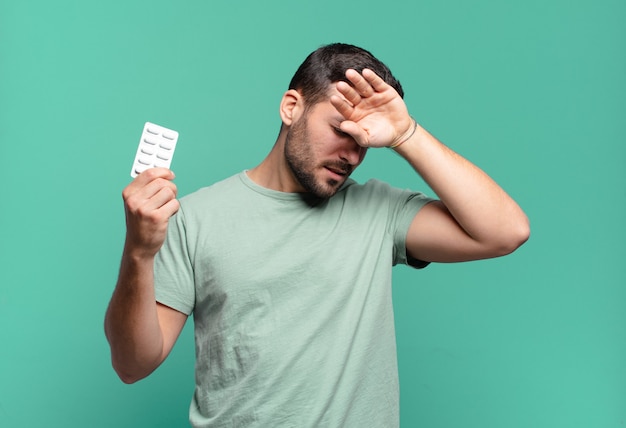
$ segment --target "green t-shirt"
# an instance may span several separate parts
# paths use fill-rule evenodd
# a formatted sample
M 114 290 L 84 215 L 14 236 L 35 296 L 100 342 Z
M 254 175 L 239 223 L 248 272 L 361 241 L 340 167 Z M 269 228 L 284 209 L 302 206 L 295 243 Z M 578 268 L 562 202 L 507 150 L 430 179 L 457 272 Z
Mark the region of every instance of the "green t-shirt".
M 394 188 L 374 179 L 361 186 L 350 179 L 336 195 L 326 200 L 317 200 L 302 194 L 273 191 L 257 185 L 243 172 L 181 199 L 181 208 L 170 222 L 166 241 L 155 263 L 156 293 L 158 301 L 184 313 L 194 315 L 196 350 L 196 388 L 190 408 L 190 419 L 193 426 L 228 427 L 398 427 L 399 393 L 391 285 L 392 265 L 408 262 L 405 247 L 405 235 L 416 212 L 430 200 L 421 194 Z

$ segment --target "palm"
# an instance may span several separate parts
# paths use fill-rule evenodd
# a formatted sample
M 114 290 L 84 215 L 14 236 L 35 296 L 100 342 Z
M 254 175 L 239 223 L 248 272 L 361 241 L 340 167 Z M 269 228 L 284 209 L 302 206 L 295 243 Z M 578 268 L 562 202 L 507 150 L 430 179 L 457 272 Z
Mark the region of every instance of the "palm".
M 343 97 L 335 95 L 331 98 L 331 102 L 345 119 L 341 126 L 341 130 L 349 134 L 361 145 L 365 147 L 384 147 L 389 146 L 400 140 L 411 126 L 411 120 L 404 102 L 397 92 L 372 71 L 366 69 L 360 74 L 354 70 L 347 70 L 346 76 L 354 86 L 352 86 L 345 82 L 338 82 L 336 88 Z

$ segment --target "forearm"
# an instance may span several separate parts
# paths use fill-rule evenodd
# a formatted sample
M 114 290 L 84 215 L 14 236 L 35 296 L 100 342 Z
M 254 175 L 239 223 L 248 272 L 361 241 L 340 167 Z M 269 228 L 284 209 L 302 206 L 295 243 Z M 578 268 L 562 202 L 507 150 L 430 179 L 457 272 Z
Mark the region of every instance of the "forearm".
M 442 144 L 410 118 L 406 105 L 396 90 L 371 70 L 363 69 L 361 73 L 351 69 L 345 72 L 350 83 L 338 81 L 336 88 L 340 95 L 331 95 L 330 102 L 344 119 L 340 125 L 340 130 L 352 137 L 357 144 L 363 147 L 391 147 L 407 160 L 437 194 L 441 202 L 430 204 L 415 215 L 407 234 L 406 247 L 410 256 L 426 261 L 458 261 L 494 257 L 511 252 L 524 242 L 529 234 L 528 220 L 518 205 L 490 178 L 481 170 Z
M 495 249 L 502 248 L 502 252 L 506 252 L 508 248 L 515 248 L 528 238 L 528 219 L 519 206 L 504 190 L 479 168 L 441 143 L 418 124 L 415 133 L 405 142 L 394 149 L 407 160 L 435 192 L 452 216 L 469 237 L 482 245 L 489 246 Z
M 161 362 L 163 358 L 163 337 L 158 319 L 154 292 L 153 257 L 138 256 L 125 247 L 122 259 L 118 281 L 107 311 L 105 321 L 105 332 L 110 345 L 112 362 L 117 373 L 124 382 L 130 383 L 138 380 L 150 374 Z

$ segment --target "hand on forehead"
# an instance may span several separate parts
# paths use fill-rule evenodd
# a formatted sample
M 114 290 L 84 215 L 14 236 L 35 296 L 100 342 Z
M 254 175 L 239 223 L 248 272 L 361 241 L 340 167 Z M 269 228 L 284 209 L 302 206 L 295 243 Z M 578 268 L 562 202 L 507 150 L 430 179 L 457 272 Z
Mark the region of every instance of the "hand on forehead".
M 346 77 L 350 83 L 343 81 L 336 82 L 334 85 L 333 95 L 331 95 L 331 102 L 335 107 L 346 119 L 350 119 L 357 110 L 361 110 L 361 114 L 365 113 L 365 110 L 379 107 L 383 104 L 389 102 L 391 98 L 398 95 L 396 91 L 374 72 L 368 69 L 364 69 L 361 73 L 353 69 L 346 70 Z
M 354 138 L 359 145 L 366 147 L 383 147 L 392 144 L 410 128 L 412 122 L 403 99 L 396 90 L 370 69 L 365 69 L 360 73 L 350 68 L 346 73 L 347 81 L 340 81 L 335 84 L 329 101 L 344 119 L 340 125 L 340 129 Z

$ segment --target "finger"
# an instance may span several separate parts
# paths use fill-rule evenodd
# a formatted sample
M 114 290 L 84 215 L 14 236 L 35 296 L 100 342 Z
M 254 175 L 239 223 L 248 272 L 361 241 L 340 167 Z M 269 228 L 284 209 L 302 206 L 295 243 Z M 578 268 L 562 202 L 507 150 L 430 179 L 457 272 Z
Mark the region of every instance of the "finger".
M 371 84 L 359 73 L 355 70 L 349 68 L 346 72 L 346 76 L 354 86 L 354 88 L 361 96 L 366 97 L 373 96 L 374 90 Z
M 138 189 L 128 196 L 124 195 L 125 204 L 129 212 L 141 215 L 143 213 L 158 209 L 170 200 L 175 198 L 177 194 L 177 189 L 173 182 L 160 178 L 152 181 L 146 185 Z
M 339 81 L 336 85 L 337 90 L 341 93 L 348 102 L 352 104 L 352 106 L 359 104 L 361 101 L 361 97 L 357 91 L 352 86 L 345 82 Z
M 340 130 L 345 133 L 351 136 L 360 146 L 365 147 L 369 147 L 369 136 L 367 132 L 360 126 L 355 122 L 347 120 L 340 123 Z
M 144 204 L 144 208 L 148 210 L 158 210 L 162 208 L 171 201 L 176 199 L 176 189 L 169 186 L 163 186 L 158 189 L 154 194 L 145 200 Z
M 165 204 L 160 208 L 167 217 L 168 218 L 172 216 L 178 211 L 180 207 L 180 202 L 176 199 L 172 199 Z
M 165 180 L 170 181 L 174 179 L 175 177 L 174 173 L 170 170 L 166 168 L 158 168 L 150 168 L 146 170 L 137 176 L 132 184 L 139 189 L 146 186 L 150 183 L 159 180 Z
M 156 197 L 160 193 L 166 192 L 164 193 L 171 195 L 171 198 L 175 198 L 177 194 L 177 187 L 173 182 L 159 178 L 149 183 L 138 193 L 138 198 L 143 198 L 144 201 L 150 200 Z M 164 202 L 157 206 L 160 206 L 167 201 L 162 201 Z
M 158 178 L 163 178 L 169 180 L 171 180 L 175 178 L 174 172 L 167 168 L 159 167 L 153 167 L 155 168 L 150 168 L 146 170 L 137 176 L 139 182 L 143 181 L 148 182 Z
M 367 81 L 370 86 L 377 92 L 382 92 L 386 90 L 390 87 L 386 82 L 373 71 L 369 69 L 364 69 L 362 73 L 363 78 Z
M 166 180 L 172 180 L 175 178 L 175 174 L 170 170 L 166 168 L 149 168 L 140 174 L 124 189 L 123 194 L 123 198 L 126 199 L 136 192 L 143 188 L 149 183 L 157 179 L 162 178 Z
M 332 95 L 330 99 L 331 103 L 340 114 L 346 119 L 350 117 L 354 111 L 354 107 L 345 99 L 341 97 L 336 95 Z

